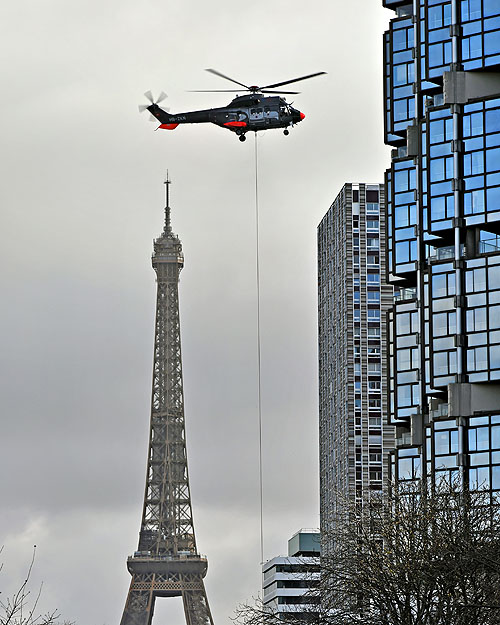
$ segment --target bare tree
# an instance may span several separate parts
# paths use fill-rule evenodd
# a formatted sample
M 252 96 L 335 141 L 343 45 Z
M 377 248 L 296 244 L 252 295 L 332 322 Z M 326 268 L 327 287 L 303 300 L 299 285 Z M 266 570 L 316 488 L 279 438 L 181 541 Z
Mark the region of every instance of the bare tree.
M 323 538 L 331 547 L 321 558 L 320 610 L 309 615 L 289 615 L 286 620 L 298 622 L 311 621 L 326 625 L 500 625 L 500 512 L 490 505 L 489 494 L 482 492 L 470 493 L 455 485 L 428 493 L 416 492 L 395 493 L 388 498 L 369 501 L 360 509 L 347 504 L 341 507 L 337 517 L 331 520 L 330 528 Z M 275 625 L 284 623 L 278 612 L 258 604 L 239 607 L 235 620 L 244 625 Z
M 32 572 L 35 560 L 36 550 L 36 544 L 33 549 L 32 558 L 27 573 L 26 577 L 17 590 L 10 596 L 4 599 L 0 600 L 0 625 L 72 625 L 69 621 L 59 622 L 60 615 L 55 610 L 42 615 L 38 611 L 38 606 L 42 590 L 42 584 L 39 588 L 35 595 L 32 595 L 29 585 Z M 0 547 L 0 554 L 4 548 Z M 0 570 L 4 569 L 1 565 Z

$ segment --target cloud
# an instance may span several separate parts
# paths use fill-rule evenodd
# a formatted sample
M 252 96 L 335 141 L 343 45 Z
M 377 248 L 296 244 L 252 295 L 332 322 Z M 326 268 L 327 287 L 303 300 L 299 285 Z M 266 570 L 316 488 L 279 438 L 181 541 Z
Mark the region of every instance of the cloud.
M 239 80 L 263 84 L 321 70 L 329 75 L 303 83 L 294 103 L 307 117 L 288 137 L 273 131 L 258 136 L 262 349 L 262 383 L 265 559 L 285 551 L 288 537 L 301 526 L 318 526 L 316 307 L 316 226 L 345 180 L 380 182 L 390 154 L 382 145 L 381 35 L 387 12 L 365 0 L 346 3 L 320 1 L 312 8 L 297 2 L 255 2 L 243 11 L 233 3 L 73 2 L 52 1 L 2 5 L 4 55 L 0 61 L 6 95 L 2 115 L 2 224 L 0 254 L 3 304 L 0 310 L 3 508 L 0 532 L 4 535 L 6 571 L 20 579 L 34 543 L 38 544 L 37 579 L 45 579 L 43 601 L 79 623 L 111 623 L 119 620 L 130 579 L 124 563 L 136 547 L 143 495 L 149 417 L 155 296 L 154 274 L 149 264 L 153 240 L 163 225 L 164 175 L 170 169 L 173 226 L 183 242 L 186 261 L 180 284 L 187 437 L 192 495 L 199 550 L 209 555 L 210 567 L 206 582 L 216 622 L 226 622 L 237 604 L 259 593 L 260 584 L 256 327 L 254 138 L 241 145 L 230 133 L 209 125 L 187 126 L 170 133 L 158 132 L 136 111 L 146 89 L 168 91 L 171 110 L 181 111 L 229 103 L 230 94 L 187 94 L 188 89 L 225 89 L 225 83 L 202 70 L 213 66 Z

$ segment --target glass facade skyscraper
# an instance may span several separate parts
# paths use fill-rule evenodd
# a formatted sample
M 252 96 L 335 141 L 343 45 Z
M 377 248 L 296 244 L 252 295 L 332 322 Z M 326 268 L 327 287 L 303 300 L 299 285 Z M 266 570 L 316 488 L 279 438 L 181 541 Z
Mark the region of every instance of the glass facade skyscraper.
M 386 360 L 386 315 L 393 302 L 392 288 L 380 281 L 385 272 L 385 197 L 383 185 L 345 184 L 318 227 L 318 291 L 319 359 L 320 463 L 320 510 L 324 549 L 327 545 L 329 523 L 336 513 L 339 500 L 358 504 L 375 491 L 381 491 L 388 475 L 384 457 L 394 446 L 394 428 L 385 423 L 387 393 Z
M 392 468 L 395 479 L 410 484 L 425 476 L 438 480 L 460 477 L 469 488 L 490 491 L 492 499 L 500 496 L 500 0 L 384 0 L 384 6 L 396 12 L 384 39 L 385 142 L 393 148 L 391 166 L 386 173 L 387 205 L 387 280 L 398 288 L 397 300 L 389 316 L 389 420 L 396 425 L 397 439 Z

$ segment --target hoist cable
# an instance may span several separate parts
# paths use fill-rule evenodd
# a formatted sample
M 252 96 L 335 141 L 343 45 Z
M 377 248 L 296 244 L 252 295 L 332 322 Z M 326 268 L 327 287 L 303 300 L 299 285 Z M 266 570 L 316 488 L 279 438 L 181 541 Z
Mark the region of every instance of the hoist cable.
M 261 386 L 261 330 L 260 309 L 261 305 L 260 296 L 260 255 L 259 232 L 259 199 L 258 176 L 258 145 L 257 132 L 255 132 L 254 154 L 255 174 L 255 218 L 256 240 L 256 281 L 257 303 L 257 382 L 258 407 L 259 453 L 259 488 L 260 510 L 260 544 L 261 566 L 264 562 L 264 543 L 263 520 L 263 465 L 262 434 L 262 409 Z

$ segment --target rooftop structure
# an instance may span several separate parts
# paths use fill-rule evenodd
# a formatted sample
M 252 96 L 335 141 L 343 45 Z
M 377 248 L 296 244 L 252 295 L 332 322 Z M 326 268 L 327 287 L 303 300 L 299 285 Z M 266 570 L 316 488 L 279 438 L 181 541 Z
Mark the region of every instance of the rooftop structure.
M 318 530 L 301 529 L 288 540 L 288 555 L 275 557 L 264 564 L 262 568 L 263 576 L 263 607 L 276 612 L 283 621 L 288 619 L 310 621 L 316 617 L 320 597 L 313 591 L 319 587 L 320 541 L 320 535 Z

